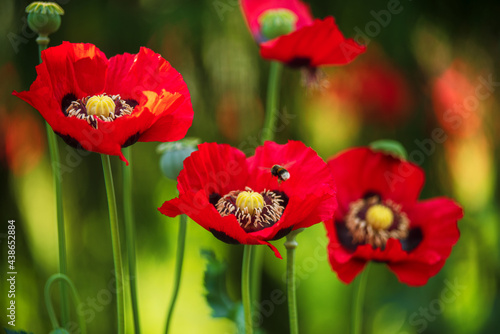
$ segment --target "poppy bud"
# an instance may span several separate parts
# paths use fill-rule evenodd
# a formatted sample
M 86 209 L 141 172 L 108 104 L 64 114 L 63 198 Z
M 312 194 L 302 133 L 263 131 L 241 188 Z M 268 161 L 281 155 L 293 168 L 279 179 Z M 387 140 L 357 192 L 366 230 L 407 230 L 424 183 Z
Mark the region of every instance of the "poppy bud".
M 274 10 L 267 10 L 259 17 L 259 21 L 261 29 L 261 34 L 266 40 L 270 40 L 280 36 L 288 34 L 296 29 L 296 23 L 298 19 L 296 15 L 291 11 L 287 9 L 278 9 Z
M 384 140 L 378 140 L 373 142 L 368 146 L 374 151 L 379 151 L 392 156 L 399 159 L 403 160 L 407 160 L 407 154 L 406 150 L 401 143 L 398 142 L 398 141 L 382 139 Z
M 199 141 L 191 138 L 192 139 L 183 140 L 176 142 L 170 143 L 166 143 L 159 145 L 157 151 L 163 154 L 160 159 L 160 167 L 163 174 L 169 179 L 176 180 L 180 172 L 183 168 L 183 162 L 192 152 L 196 151 L 196 147 Z
M 60 16 L 64 14 L 64 10 L 56 3 L 50 2 L 34 2 L 27 6 L 25 11 L 29 14 L 27 20 L 29 28 L 41 36 L 46 37 L 50 34 L 55 32 L 59 29 L 61 22 L 61 18 Z

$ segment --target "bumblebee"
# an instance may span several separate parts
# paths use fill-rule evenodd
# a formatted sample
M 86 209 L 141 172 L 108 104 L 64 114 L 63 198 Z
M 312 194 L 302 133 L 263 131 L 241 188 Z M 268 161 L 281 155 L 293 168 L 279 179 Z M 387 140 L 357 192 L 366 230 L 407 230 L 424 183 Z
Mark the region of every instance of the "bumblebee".
M 271 169 L 271 174 L 274 176 L 278 178 L 278 182 L 280 183 L 285 181 L 289 179 L 290 178 L 290 174 L 288 170 L 283 167 L 279 165 L 273 165 Z

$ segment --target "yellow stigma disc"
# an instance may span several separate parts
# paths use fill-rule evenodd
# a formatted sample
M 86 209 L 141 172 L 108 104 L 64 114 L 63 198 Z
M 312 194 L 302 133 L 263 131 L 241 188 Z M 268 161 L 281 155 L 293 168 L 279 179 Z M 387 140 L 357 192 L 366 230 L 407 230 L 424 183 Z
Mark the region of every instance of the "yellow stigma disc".
M 104 95 L 98 95 L 93 97 L 89 98 L 86 104 L 87 114 L 90 115 L 102 116 L 109 117 L 110 113 L 114 113 L 115 109 L 115 103 L 111 97 Z
M 370 225 L 375 229 L 379 230 L 388 228 L 392 225 L 394 217 L 393 213 L 391 209 L 381 204 L 377 204 L 372 206 L 367 210 L 366 215 L 366 222 Z
M 243 191 L 238 194 L 236 201 L 236 206 L 241 210 L 247 208 L 250 215 L 253 215 L 256 209 L 262 209 L 264 206 L 264 199 L 262 195 L 256 192 L 250 191 Z

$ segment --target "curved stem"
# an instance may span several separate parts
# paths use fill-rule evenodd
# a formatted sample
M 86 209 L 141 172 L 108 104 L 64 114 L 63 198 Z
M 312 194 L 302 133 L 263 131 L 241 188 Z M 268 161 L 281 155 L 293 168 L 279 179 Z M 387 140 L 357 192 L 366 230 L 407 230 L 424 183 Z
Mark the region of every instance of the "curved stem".
M 245 329 L 245 334 L 253 334 L 252 308 L 252 300 L 250 292 L 250 281 L 252 256 L 254 245 L 244 245 L 243 261 L 242 266 L 242 274 L 241 285 L 242 301 L 244 309 Z
M 185 248 L 185 244 L 187 228 L 187 216 L 183 214 L 180 217 L 180 222 L 178 236 L 177 247 L 176 264 L 175 268 L 174 285 L 173 292 L 167 316 L 167 319 L 165 333 L 168 333 L 173 313 L 179 290 L 181 278 L 182 270 Z
M 54 187 L 56 200 L 56 212 L 57 226 L 58 242 L 59 264 L 59 273 L 66 275 L 67 273 L 67 262 L 66 249 L 65 232 L 63 206 L 62 195 L 62 182 L 60 158 L 59 150 L 56 136 L 49 124 L 46 123 L 47 138 L 49 149 L 52 166 Z M 69 310 L 67 290 L 62 281 L 60 285 L 61 311 L 61 321 L 64 327 L 69 321 Z M 42 40 L 39 36 L 37 40 L 39 52 L 39 61 L 41 64 L 41 52 L 46 49 L 49 41 L 48 38 Z
M 366 287 L 368 274 L 369 264 L 368 264 L 360 275 L 356 289 L 354 292 L 354 302 L 352 310 L 352 334 L 360 334 L 362 330 L 363 314 L 363 307 Z
M 287 250 L 287 270 L 286 274 L 287 280 L 287 297 L 289 314 L 289 318 L 290 334 L 299 334 L 298 317 L 296 297 L 296 290 L 295 267 L 295 250 L 298 245 L 295 239 L 296 235 L 302 231 L 295 230 L 286 236 L 287 240 L 284 244 Z
M 137 274 L 136 265 L 136 252 L 135 229 L 133 214 L 132 187 L 132 168 L 130 147 L 122 148 L 122 151 L 125 157 L 129 162 L 129 166 L 124 166 L 123 171 L 123 203 L 124 209 L 125 231 L 126 247 L 127 251 L 128 267 L 132 311 L 133 315 L 133 322 L 135 334 L 140 334 L 140 324 L 138 308 L 138 298 L 136 272 Z
M 114 263 L 116 278 L 117 313 L 118 319 L 118 334 L 123 334 L 125 325 L 124 318 L 125 314 L 124 307 L 124 299 L 123 286 L 124 282 L 123 277 L 123 266 L 120 245 L 120 240 L 116 202 L 110 159 L 108 155 L 101 154 L 106 190 L 109 210 L 109 214 L 111 233 Z
M 59 329 L 59 324 L 53 308 L 52 301 L 50 298 L 50 290 L 52 285 L 55 281 L 60 280 L 62 284 L 66 283 L 70 287 L 75 305 L 76 309 L 81 303 L 78 293 L 72 281 L 66 275 L 58 273 L 60 274 L 54 274 L 47 280 L 44 291 L 44 296 L 46 305 L 49 315 L 50 320 L 52 324 L 53 329 Z M 80 311 L 76 313 L 80 316 L 78 317 L 80 329 L 80 333 L 85 334 L 86 332 L 86 324 Z
M 266 113 L 265 118 L 261 141 L 263 143 L 267 140 L 273 140 L 275 132 L 276 120 L 278 112 L 278 104 L 279 94 L 280 78 L 283 66 L 280 62 L 271 62 L 269 78 L 267 92 L 266 109 Z

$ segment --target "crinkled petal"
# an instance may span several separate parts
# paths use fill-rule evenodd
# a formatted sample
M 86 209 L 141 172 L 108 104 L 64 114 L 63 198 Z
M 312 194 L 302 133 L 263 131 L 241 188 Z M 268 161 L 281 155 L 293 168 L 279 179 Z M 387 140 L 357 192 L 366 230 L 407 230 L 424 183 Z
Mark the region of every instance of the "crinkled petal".
M 346 215 L 349 209 L 349 204 L 361 198 L 368 193 L 373 192 L 377 193 L 382 196 L 383 201 L 389 199 L 405 207 L 413 205 L 417 200 L 424 183 L 425 176 L 423 170 L 415 164 L 395 158 L 380 152 L 375 152 L 367 147 L 362 147 L 347 150 L 328 160 L 328 166 L 330 167 L 334 177 L 337 181 L 337 193 L 339 204 L 339 209 L 336 216 L 340 218 Z
M 306 26 L 291 33 L 274 39 L 261 44 L 260 52 L 261 56 L 265 59 L 280 61 L 291 66 L 301 66 L 316 67 L 326 65 L 342 65 L 347 64 L 366 51 L 366 47 L 357 43 L 353 39 L 344 37 L 337 26 L 333 17 L 328 17 L 323 20 L 316 19 L 312 25 Z

